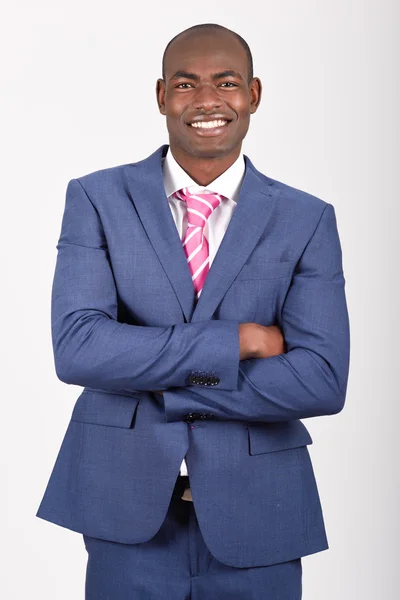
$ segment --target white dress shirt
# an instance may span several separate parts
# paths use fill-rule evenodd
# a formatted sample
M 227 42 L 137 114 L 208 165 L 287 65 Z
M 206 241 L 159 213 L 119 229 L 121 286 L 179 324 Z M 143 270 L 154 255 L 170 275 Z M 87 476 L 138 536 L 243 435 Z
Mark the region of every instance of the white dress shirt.
M 217 193 L 225 197 L 220 204 L 211 214 L 204 228 L 204 235 L 209 245 L 209 266 L 210 268 L 228 226 L 237 202 L 240 189 L 245 172 L 245 164 L 242 151 L 236 161 L 223 173 L 206 187 L 198 185 L 182 168 L 174 158 L 169 147 L 167 153 L 163 161 L 163 180 L 165 191 L 169 204 L 180 238 L 183 242 L 187 227 L 187 214 L 186 203 L 172 195 L 179 189 L 187 187 L 190 194 L 202 193 L 206 190 Z M 185 458 L 181 463 L 180 474 L 184 476 L 188 474 Z

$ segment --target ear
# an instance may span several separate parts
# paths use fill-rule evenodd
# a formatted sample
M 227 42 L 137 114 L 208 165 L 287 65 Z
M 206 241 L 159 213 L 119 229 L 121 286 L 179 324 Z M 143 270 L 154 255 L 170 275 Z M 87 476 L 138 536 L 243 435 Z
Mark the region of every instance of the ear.
M 165 83 L 163 79 L 159 78 L 157 81 L 156 86 L 156 93 L 157 101 L 160 113 L 164 115 L 166 114 L 165 107 Z
M 255 113 L 261 101 L 262 93 L 262 85 L 261 81 L 258 77 L 254 77 L 251 82 L 249 87 L 251 99 L 250 106 L 250 112 L 251 114 Z

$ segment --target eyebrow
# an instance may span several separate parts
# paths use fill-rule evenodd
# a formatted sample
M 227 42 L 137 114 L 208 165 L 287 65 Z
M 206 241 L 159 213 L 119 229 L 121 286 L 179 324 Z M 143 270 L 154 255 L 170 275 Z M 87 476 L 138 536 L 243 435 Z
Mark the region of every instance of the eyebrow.
M 169 80 L 177 79 L 181 78 L 190 79 L 197 81 L 201 78 L 194 73 L 183 71 L 177 71 Z M 229 76 L 236 77 L 243 80 L 242 76 L 239 73 L 232 70 L 226 70 L 222 72 L 216 73 L 212 76 L 212 80 L 215 80 Z

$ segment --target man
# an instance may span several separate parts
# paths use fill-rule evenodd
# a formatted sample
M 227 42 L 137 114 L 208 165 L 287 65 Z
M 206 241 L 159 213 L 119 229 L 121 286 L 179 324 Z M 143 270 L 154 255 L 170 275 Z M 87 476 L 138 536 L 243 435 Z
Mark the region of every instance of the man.
M 349 366 L 349 329 L 340 244 L 333 205 L 263 175 L 242 152 L 242 143 L 261 98 L 261 81 L 254 77 L 250 49 L 239 35 L 216 24 L 194 26 L 172 39 L 163 56 L 163 78 L 157 81 L 157 106 L 166 119 L 170 142 L 142 161 L 99 171 L 69 181 L 52 292 L 52 330 L 56 373 L 63 382 L 83 386 L 37 515 L 82 534 L 87 551 L 86 600 L 125 600 L 300 599 L 302 592 L 302 557 L 328 548 L 321 506 L 307 445 L 313 442 L 301 419 L 338 413 L 344 406 Z

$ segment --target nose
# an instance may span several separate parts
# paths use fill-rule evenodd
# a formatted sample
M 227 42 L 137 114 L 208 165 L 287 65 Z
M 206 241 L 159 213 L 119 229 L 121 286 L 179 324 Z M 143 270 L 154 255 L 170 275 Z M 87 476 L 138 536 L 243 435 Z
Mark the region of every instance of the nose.
M 196 89 L 196 94 L 193 103 L 193 108 L 198 109 L 211 110 L 222 106 L 222 101 L 218 94 L 213 85 L 203 84 L 204 85 L 199 84 Z

